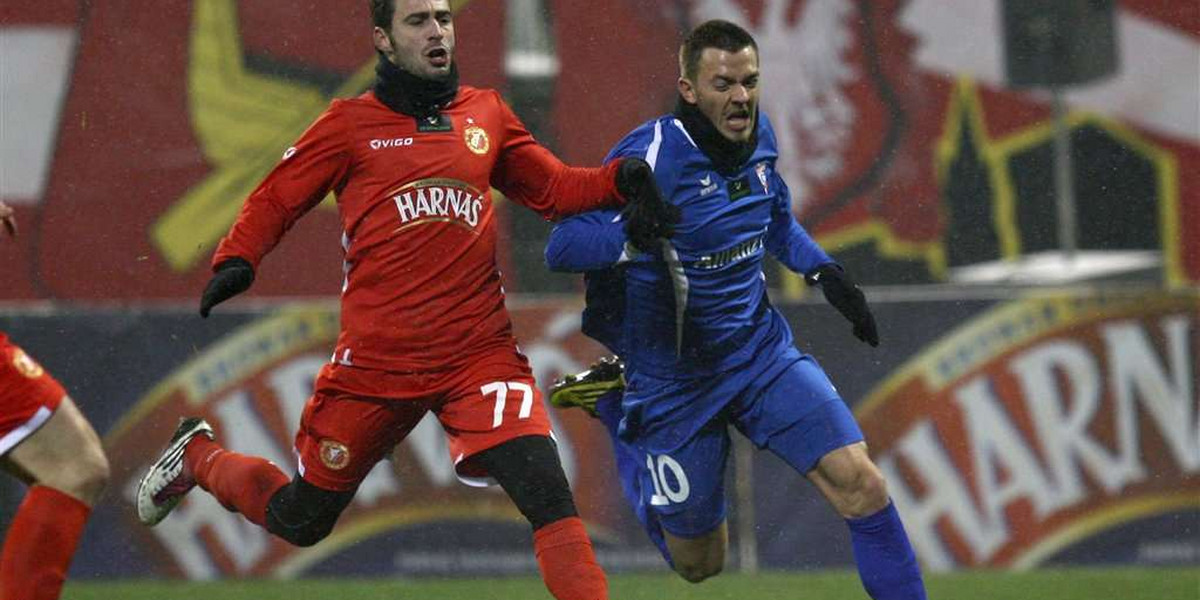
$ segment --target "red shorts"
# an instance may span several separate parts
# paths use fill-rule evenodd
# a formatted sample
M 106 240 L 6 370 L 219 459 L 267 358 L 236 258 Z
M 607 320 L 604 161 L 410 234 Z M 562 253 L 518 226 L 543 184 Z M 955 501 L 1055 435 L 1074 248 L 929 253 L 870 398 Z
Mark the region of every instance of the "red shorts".
M 526 358 L 511 347 L 475 359 L 470 365 L 456 370 L 404 373 L 370 370 L 335 364 L 324 365 L 317 378 L 313 395 L 305 406 L 296 438 L 300 476 L 321 488 L 343 491 L 354 490 L 374 466 L 411 432 L 428 411 L 433 411 L 447 434 L 450 454 L 459 477 L 467 484 L 486 485 L 480 478 L 488 475 L 472 465 L 469 457 L 511 439 L 531 435 L 548 436 L 552 433 L 548 414 Z
M 0 334 L 0 456 L 4 455 L 19 443 L 32 434 L 48 420 L 67 394 L 62 386 L 20 348 L 9 342 L 6 336 Z

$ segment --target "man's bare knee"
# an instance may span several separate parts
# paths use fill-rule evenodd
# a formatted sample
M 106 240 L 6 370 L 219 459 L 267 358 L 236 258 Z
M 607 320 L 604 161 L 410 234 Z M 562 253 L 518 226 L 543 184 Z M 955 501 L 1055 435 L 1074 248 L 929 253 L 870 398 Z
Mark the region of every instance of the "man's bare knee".
M 102 451 L 98 451 L 94 454 L 83 460 L 77 465 L 77 474 L 74 484 L 76 497 L 89 504 L 95 504 L 98 500 L 107 486 L 111 476 L 111 468 L 108 460 Z
M 691 583 L 699 583 L 709 578 L 719 574 L 723 569 L 723 565 L 721 562 L 709 561 L 706 561 L 695 564 L 683 564 L 677 563 L 675 567 L 676 572 L 685 580 Z
M 71 461 L 53 469 L 46 469 L 44 473 L 35 473 L 37 483 L 60 491 L 89 505 L 94 505 L 99 499 L 110 479 L 110 465 L 102 451 L 97 448 L 95 452 L 88 452 Z
M 886 482 L 880 470 L 869 458 L 864 444 L 859 443 L 839 449 L 823 457 L 817 468 L 807 475 L 813 481 L 838 513 L 845 518 L 860 518 L 873 514 L 886 507 L 889 501 Z
M 668 532 L 665 536 L 675 570 L 684 580 L 693 583 L 698 583 L 720 573 L 723 569 L 728 538 L 727 526 L 723 521 L 718 528 L 707 535 L 697 538 L 680 538 L 672 535 Z
M 848 518 L 859 518 L 871 515 L 886 507 L 889 501 L 885 479 L 877 469 L 863 469 L 855 481 L 853 486 L 845 491 L 843 506 L 839 507 Z

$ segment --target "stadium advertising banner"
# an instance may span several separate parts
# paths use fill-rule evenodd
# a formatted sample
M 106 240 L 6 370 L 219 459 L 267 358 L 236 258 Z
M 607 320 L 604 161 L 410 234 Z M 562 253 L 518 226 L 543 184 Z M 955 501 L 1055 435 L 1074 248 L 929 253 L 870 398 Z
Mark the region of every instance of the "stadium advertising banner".
M 884 352 L 855 350 L 844 332 L 829 330 L 803 311 L 788 311 L 805 339 L 854 408 L 876 461 L 884 472 L 921 562 L 932 571 L 977 567 L 1020 569 L 1078 563 L 1197 564 L 1200 550 L 1195 533 L 1200 526 L 1200 298 L 1195 296 L 1051 295 L 998 303 L 976 300 L 878 305 Z M 761 460 L 755 473 L 759 526 L 787 532 L 760 539 L 767 555 L 794 566 L 826 560 L 830 548 L 846 547 L 840 532 L 832 537 L 821 528 L 837 526 L 820 500 L 792 498 L 794 487 L 764 483 L 788 477 L 785 466 Z M 797 559 L 786 559 L 782 552 L 789 546 L 801 549 Z
M 763 73 L 763 106 L 775 124 L 782 154 L 778 168 L 790 184 L 799 218 L 865 282 L 909 283 L 951 280 L 954 268 L 1026 256 L 1056 249 L 1050 108 L 1045 95 L 1005 85 L 1000 0 L 813 0 L 549 1 L 551 55 L 530 57 L 507 43 L 505 2 L 453 1 L 463 82 L 513 92 L 530 73 L 552 82 L 545 100 L 515 106 L 525 121 L 545 123 L 538 135 L 571 163 L 595 165 L 625 132 L 674 105 L 677 70 L 674 53 L 684 30 L 707 18 L 728 18 L 745 25 L 759 40 Z M 4 126 L 21 142 L 4 145 L 0 198 L 16 207 L 23 232 L 0 275 L 4 299 L 96 299 L 189 298 L 208 275 L 208 259 L 248 193 L 332 98 L 359 94 L 372 82 L 374 62 L 365 3 L 110 0 L 10 2 L 0 13 L 6 70 Z M 1200 86 L 1200 15 L 1167 0 L 1123 0 L 1116 11 L 1122 64 L 1116 77 L 1068 93 L 1082 251 L 1129 251 L 1172 284 L 1200 283 Z M 329 202 L 302 220 L 263 266 L 288 276 L 262 279 L 252 294 L 306 296 L 337 293 L 340 270 L 340 224 Z M 513 261 L 511 256 L 542 241 L 531 234 L 499 250 L 510 291 L 525 291 L 523 273 L 541 272 L 539 261 Z M 501 213 L 502 237 L 517 218 Z
M 139 477 L 159 453 L 181 415 L 201 415 L 215 427 L 219 441 L 234 451 L 266 457 L 291 475 L 297 469 L 292 440 L 318 370 L 327 361 L 338 331 L 340 317 L 332 304 L 296 305 L 265 313 L 220 313 L 202 321 L 189 311 L 0 316 L 0 327 L 63 381 L 102 435 L 114 471 L 110 490 L 98 509 L 74 566 L 76 577 L 156 575 L 203 579 L 250 576 L 273 577 L 361 574 L 443 575 L 524 573 L 537 571 L 528 524 L 499 488 L 480 489 L 462 484 L 454 474 L 441 426 L 430 416 L 364 482 L 330 538 L 311 548 L 295 548 L 227 511 L 205 493 L 189 494 L 166 521 L 151 529 L 138 523 L 132 501 Z M 658 568 L 662 562 L 619 499 L 605 433 L 583 414 L 552 413 L 564 465 L 601 558 L 612 570 Z M 579 333 L 579 308 L 573 301 L 526 305 L 514 311 L 514 323 L 528 341 L 521 348 L 533 363 L 538 381 L 547 384 L 560 374 L 582 370 L 600 351 Z M 15 479 L 3 481 L 10 503 L 20 498 Z
M 1196 299 L 1047 297 L 1002 304 L 955 328 L 890 375 L 855 409 L 906 521 L 922 563 L 935 570 L 972 566 L 1028 568 L 1089 551 L 1117 561 L 1196 552 L 1195 528 L 1200 507 L 1200 384 L 1200 337 Z M 1110 533 L 1138 522 L 1147 525 L 1142 537 Z
M 856 411 L 923 563 L 934 571 L 978 567 L 1025 568 L 1082 563 L 1198 564 L 1200 552 L 1194 533 L 1200 526 L 1200 297 L 1153 295 L 1140 296 L 1057 295 L 1011 301 L 969 300 L 875 303 L 884 343 L 874 350 L 858 342 L 832 308 L 819 302 L 784 307 L 804 350 L 814 353 Z M 205 493 L 190 494 L 170 518 L 151 530 L 138 524 L 131 502 L 134 486 L 182 415 L 204 415 L 228 448 L 268 458 L 290 473 L 296 469 L 291 440 L 317 370 L 327 359 L 339 323 L 331 305 L 294 305 L 270 312 L 226 312 L 205 320 L 177 311 L 104 312 L 0 315 L 0 327 L 61 379 L 102 434 L 113 465 L 114 479 L 89 528 L 72 571 L 75 577 L 169 576 L 196 579 L 260 576 L 505 574 L 535 572 L 528 527 L 502 492 L 467 487 L 455 479 L 439 425 L 429 418 L 369 476 L 328 540 L 310 548 L 292 548 L 219 506 Z M 769 453 L 758 452 L 753 461 L 755 532 L 761 565 L 770 568 L 848 567 L 853 563 L 844 524 L 806 481 Z M 618 493 L 608 439 L 598 424 L 578 411 L 552 410 L 561 455 L 602 562 L 610 570 L 664 568 Z M 545 300 L 513 309 L 516 330 L 543 386 L 559 374 L 583 368 L 600 350 L 578 333 L 578 302 Z M 8 477 L 3 502 L 14 504 L 22 490 Z

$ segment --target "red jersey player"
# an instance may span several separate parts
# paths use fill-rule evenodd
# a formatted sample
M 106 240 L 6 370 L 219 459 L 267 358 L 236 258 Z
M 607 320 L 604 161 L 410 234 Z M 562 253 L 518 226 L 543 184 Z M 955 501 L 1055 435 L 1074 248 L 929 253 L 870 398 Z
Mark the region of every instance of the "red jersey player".
M 292 224 L 333 190 L 337 195 L 345 259 L 340 334 L 330 363 L 321 370 L 296 435 L 299 475 L 291 479 L 267 461 L 226 451 L 214 441 L 210 425 L 199 419 L 183 420 L 162 456 L 142 480 L 137 496 L 139 515 L 146 524 L 158 523 L 195 484 L 247 518 L 293 544 L 310 545 L 325 537 L 365 476 L 431 410 L 444 426 L 457 473 L 466 481 L 498 481 L 533 527 L 535 551 L 547 587 L 558 600 L 606 599 L 608 587 L 576 509 L 551 438 L 548 417 L 526 358 L 517 350 L 495 260 L 497 235 L 490 187 L 495 186 L 513 201 L 551 218 L 628 202 L 625 213 L 630 239 L 645 247 L 670 234 L 675 216 L 660 197 L 649 166 L 636 158 L 597 169 L 569 168 L 538 144 L 496 92 L 459 85 L 453 56 L 456 39 L 448 0 L 371 0 L 374 45 L 380 56 L 374 89 L 356 98 L 336 101 L 315 121 L 250 197 L 213 259 L 215 273 L 201 299 L 201 314 L 250 286 L 260 261 Z
M 31 486 L 10 525 L 0 557 L 0 598 L 7 600 L 54 600 L 58 597 L 87 519 L 109 476 L 109 466 L 97 434 L 58 382 L 27 354 L 0 332 L 0 465 Z M 12 208 L 0 201 L 0 222 L 9 235 L 17 235 Z

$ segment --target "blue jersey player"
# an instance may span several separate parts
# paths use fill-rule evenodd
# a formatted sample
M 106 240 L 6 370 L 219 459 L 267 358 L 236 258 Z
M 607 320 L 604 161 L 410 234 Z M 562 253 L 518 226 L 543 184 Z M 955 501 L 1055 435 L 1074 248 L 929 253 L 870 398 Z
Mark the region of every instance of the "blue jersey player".
M 601 419 L 612 435 L 623 490 L 645 528 L 672 567 L 687 581 L 697 582 L 720 572 L 728 539 L 723 485 L 730 423 L 760 447 L 770 450 L 814 483 L 848 525 L 863 586 L 874 600 L 914 600 L 926 597 L 912 547 L 851 412 L 814 358 L 795 349 L 790 326 L 768 300 L 761 263 L 767 251 L 822 290 L 831 303 L 852 322 L 854 334 L 874 347 L 878 342 L 876 327 L 861 291 L 794 220 L 788 188 L 776 171 L 776 139 L 770 123 L 758 110 L 758 52 L 753 38 L 736 24 L 711 20 L 692 30 L 680 51 L 679 103 L 674 113 L 646 123 L 627 135 L 608 156 L 645 158 L 664 196 L 682 212 L 673 236 L 646 252 L 629 243 L 618 211 L 591 212 L 560 222 L 553 232 L 545 254 L 551 269 L 585 273 L 588 294 L 582 329 L 625 360 L 601 362 L 589 373 L 558 383 L 551 402 L 582 406 Z

